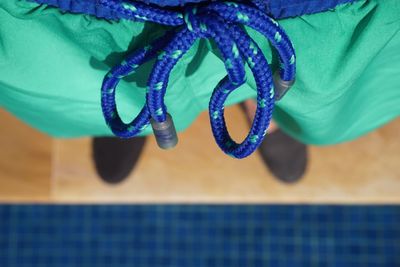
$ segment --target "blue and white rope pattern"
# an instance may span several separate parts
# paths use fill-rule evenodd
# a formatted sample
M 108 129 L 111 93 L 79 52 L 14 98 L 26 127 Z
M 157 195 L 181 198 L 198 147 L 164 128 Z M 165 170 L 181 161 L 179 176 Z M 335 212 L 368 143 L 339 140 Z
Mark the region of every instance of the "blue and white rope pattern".
M 288 37 L 278 23 L 256 8 L 241 3 L 227 2 L 219 2 L 187 7 L 183 13 L 164 9 L 138 2 L 121 2 L 117 0 L 99 0 L 100 4 L 115 12 L 121 18 L 139 21 L 147 21 L 170 26 L 181 26 L 178 30 L 171 31 L 148 46 L 134 52 L 118 65 L 111 69 L 103 81 L 101 98 L 102 108 L 105 120 L 115 135 L 126 138 L 135 136 L 150 124 L 151 118 L 157 122 L 164 122 L 167 117 L 167 107 L 163 104 L 170 73 L 175 65 L 190 48 L 198 38 L 212 38 L 221 52 L 228 75 L 215 88 L 210 100 L 209 107 L 210 121 L 215 139 L 220 148 L 227 154 L 237 158 L 243 158 L 255 151 L 262 141 L 270 122 L 274 105 L 274 91 L 272 74 L 267 61 L 261 50 L 240 25 L 245 25 L 254 29 L 264 35 L 278 51 L 280 62 L 280 78 L 284 81 L 293 81 L 295 76 L 295 55 L 293 47 Z M 234 142 L 229 135 L 224 118 L 224 103 L 230 93 L 244 83 L 246 78 L 243 60 L 248 64 L 255 78 L 257 89 L 257 108 L 250 132 L 241 144 Z M 137 116 L 132 122 L 125 124 L 118 115 L 115 100 L 115 89 L 120 79 L 132 73 L 142 64 L 155 57 L 157 57 L 148 81 L 148 88 L 145 105 Z

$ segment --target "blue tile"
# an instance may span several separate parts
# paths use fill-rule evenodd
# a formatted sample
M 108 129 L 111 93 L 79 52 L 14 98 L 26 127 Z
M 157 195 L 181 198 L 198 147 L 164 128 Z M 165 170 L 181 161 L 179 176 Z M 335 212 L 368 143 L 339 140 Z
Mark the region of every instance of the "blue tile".
M 196 267 L 229 266 L 356 266 L 395 267 L 400 266 L 400 206 L 377 206 L 271 205 L 136 205 L 0 205 L 0 266 L 12 267 L 17 266 L 53 266 L 57 267 L 72 266 L 156 266 L 169 266 L 173 267 L 186 266 Z

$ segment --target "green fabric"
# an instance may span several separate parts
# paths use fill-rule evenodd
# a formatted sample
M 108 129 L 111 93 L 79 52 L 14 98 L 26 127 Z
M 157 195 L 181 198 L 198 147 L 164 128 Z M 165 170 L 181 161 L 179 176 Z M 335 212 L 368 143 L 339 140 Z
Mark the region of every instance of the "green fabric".
M 338 7 L 333 11 L 293 18 L 280 21 L 296 47 L 298 75 L 295 85 L 277 106 L 274 115 L 279 125 L 289 133 L 306 143 L 323 144 L 347 141 L 378 127 L 400 115 L 400 4 L 399 0 L 373 1 L 364 0 Z M 20 0 L 3 0 L 0 4 L 0 105 L 31 125 L 49 134 L 60 137 L 94 136 L 111 134 L 103 119 L 100 106 L 100 88 L 103 77 L 109 68 L 121 60 L 125 52 L 147 44 L 153 39 L 163 34 L 165 27 L 128 21 L 111 22 L 84 15 L 63 14 L 59 10 Z M 180 62 L 173 71 L 167 92 L 166 104 L 179 130 L 187 128 L 200 112 L 207 109 L 211 92 L 219 80 L 227 74 L 217 53 L 209 51 L 207 42 L 201 40 Z M 122 117 L 128 121 L 143 107 L 146 79 L 152 64 L 147 64 L 137 73 L 120 82 L 117 92 L 117 104 Z M 230 104 L 255 96 L 254 83 L 249 72 L 248 83 L 228 98 Z M 259 35 L 250 31 L 272 62 L 272 67 L 276 69 L 276 55 L 272 56 L 268 43 Z M 151 133 L 149 128 L 144 134 Z

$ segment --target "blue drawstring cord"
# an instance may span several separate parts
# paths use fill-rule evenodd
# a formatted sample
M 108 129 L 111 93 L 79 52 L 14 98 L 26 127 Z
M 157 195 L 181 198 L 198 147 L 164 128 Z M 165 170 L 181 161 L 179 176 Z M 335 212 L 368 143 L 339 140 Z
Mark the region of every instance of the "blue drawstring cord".
M 167 148 L 176 144 L 176 132 L 164 102 L 164 98 L 168 84 L 169 76 L 174 66 L 199 38 L 212 38 L 220 51 L 227 71 L 227 76 L 221 80 L 214 90 L 209 103 L 209 109 L 210 121 L 214 137 L 219 147 L 227 154 L 237 158 L 243 158 L 254 152 L 261 143 L 265 135 L 271 119 L 275 99 L 279 99 L 289 88 L 293 84 L 295 76 L 295 53 L 292 45 L 286 34 L 277 22 L 256 8 L 242 3 L 228 2 L 219 2 L 186 7 L 183 13 L 171 10 L 164 9 L 138 2 L 123 2 L 115 0 L 99 0 L 99 3 L 122 18 L 138 21 L 147 21 L 170 26 L 179 26 L 178 30 L 171 30 L 148 46 L 135 51 L 119 64 L 110 70 L 104 79 L 101 92 L 101 101 L 103 114 L 107 124 L 115 135 L 126 138 L 135 136 L 151 124 L 159 146 Z M 246 76 L 244 64 L 245 61 L 253 73 L 257 87 L 257 107 L 254 119 L 249 133 L 242 143 L 238 144 L 229 136 L 224 117 L 224 104 L 229 94 L 245 82 Z M 146 96 L 146 103 L 135 119 L 127 124 L 122 121 L 118 114 L 115 99 L 115 90 L 120 79 L 134 72 L 139 66 L 156 57 L 157 57 L 148 81 L 148 90 Z M 280 63 L 279 75 L 273 76 L 266 59 L 261 50 L 240 25 L 244 25 L 252 28 L 264 35 L 278 51 Z M 274 77 L 277 88 L 274 89 Z

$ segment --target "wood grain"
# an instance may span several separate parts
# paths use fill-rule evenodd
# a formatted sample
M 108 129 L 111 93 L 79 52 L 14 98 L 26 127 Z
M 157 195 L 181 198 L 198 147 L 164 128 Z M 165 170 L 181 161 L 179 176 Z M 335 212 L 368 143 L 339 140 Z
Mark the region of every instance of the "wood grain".
M 393 122 L 389 125 L 358 140 L 344 144 L 326 147 L 311 147 L 310 165 L 306 176 L 300 183 L 293 185 L 283 184 L 272 177 L 261 161 L 257 154 L 243 160 L 238 160 L 225 156 L 217 147 L 212 137 L 207 114 L 203 113 L 187 131 L 181 134 L 178 147 L 168 152 L 158 149 L 153 138 L 149 139 L 142 157 L 135 171 L 124 183 L 114 186 L 106 185 L 98 179 L 91 161 L 91 139 L 67 140 L 55 141 L 54 184 L 52 199 L 57 202 L 141 202 L 196 203 L 200 202 L 215 203 L 390 203 L 400 203 L 400 143 L 397 136 L 400 131 L 400 120 Z M 235 124 L 231 119 L 229 126 L 235 137 L 240 138 L 244 136 L 247 130 L 247 125 L 238 107 L 228 108 L 228 118 L 234 118 Z
M 91 158 L 91 142 L 90 138 L 65 140 L 55 140 L 27 126 L 6 112 L 0 110 L 0 124 L 7 127 L 0 127 L 0 202 L 95 203 L 268 203 L 395 203 L 400 204 L 400 141 L 398 137 L 400 132 L 400 120 L 398 119 L 380 129 L 352 142 L 328 147 L 310 147 L 310 164 L 305 178 L 299 183 L 292 185 L 283 184 L 272 177 L 261 161 L 257 154 L 243 160 L 236 160 L 226 156 L 218 149 L 212 137 L 207 114 L 203 113 L 190 128 L 180 135 L 180 143 L 176 149 L 167 152 L 158 149 L 153 138 L 149 138 L 142 156 L 134 173 L 124 182 L 113 187 L 100 181 L 95 172 Z M 247 124 L 238 107 L 228 108 L 229 127 L 236 139 L 242 138 L 246 134 Z
M 0 202 L 23 201 L 49 201 L 50 191 L 51 159 L 52 139 L 44 134 L 38 132 L 20 121 L 5 111 L 0 108 L 0 176 Z

